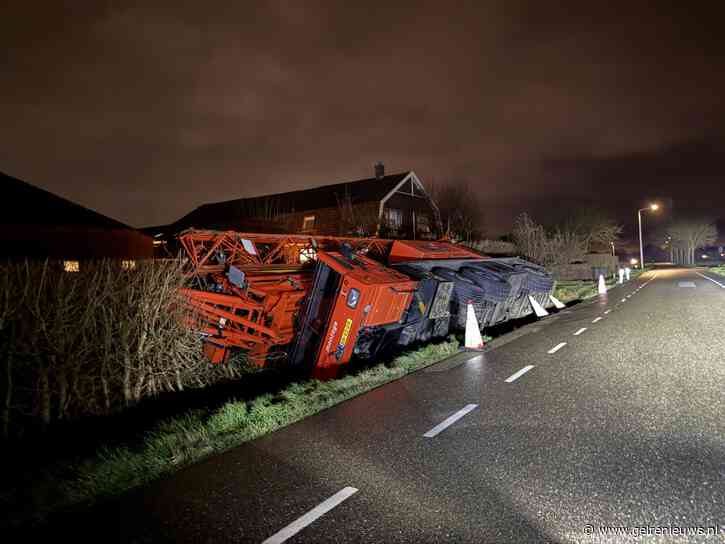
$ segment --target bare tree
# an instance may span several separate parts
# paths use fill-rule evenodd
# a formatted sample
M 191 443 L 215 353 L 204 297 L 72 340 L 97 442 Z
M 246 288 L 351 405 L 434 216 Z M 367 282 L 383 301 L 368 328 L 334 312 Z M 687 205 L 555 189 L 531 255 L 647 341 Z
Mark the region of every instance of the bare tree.
M 438 207 L 443 229 L 452 240 L 470 243 L 482 238 L 483 222 L 483 217 L 476 193 L 468 182 L 464 181 L 443 184 L 430 183 L 428 191 L 432 199 Z
M 537 223 L 527 214 L 523 213 L 516 220 L 512 236 L 518 252 L 523 256 L 533 261 L 546 266 L 553 265 L 562 265 L 583 259 L 585 254 L 591 251 L 593 246 L 598 243 L 607 245 L 618 237 L 622 228 L 606 218 L 598 214 L 583 214 L 561 226 L 557 226 L 547 230 L 544 226 Z
M 268 221 L 276 221 L 282 216 L 287 213 L 290 213 L 291 210 L 286 209 L 281 205 L 279 200 L 273 196 L 269 195 L 252 199 L 245 203 L 246 210 L 249 216 L 256 219 Z
M 384 218 L 379 218 L 379 210 L 375 203 L 355 203 L 346 185 L 345 192 L 341 195 L 336 194 L 336 196 L 339 218 L 340 218 L 339 231 L 339 235 L 350 235 L 363 237 L 374 236 L 379 228 L 379 220 L 384 222 Z
M 575 231 L 565 228 L 556 228 L 547 236 L 546 253 L 547 258 L 544 264 L 551 265 L 564 265 L 575 261 L 582 260 L 588 251 L 588 243 L 584 237 Z
M 565 224 L 564 229 L 574 233 L 581 238 L 582 243 L 585 245 L 585 251 L 590 252 L 598 246 L 608 251 L 610 244 L 616 241 L 622 233 L 623 227 L 617 224 L 603 212 L 591 209 L 588 209 L 575 215 L 574 218 Z
M 560 264 L 566 264 L 583 257 L 587 250 L 586 245 L 582 237 L 572 230 L 565 228 L 557 228 L 551 231 L 547 232 L 543 225 L 537 224 L 528 214 L 524 213 L 517 217 L 512 235 L 518 253 L 530 260 L 545 266 Z
M 517 252 L 522 256 L 534 262 L 541 264 L 545 264 L 548 258 L 548 248 L 547 235 L 543 226 L 534 222 L 527 213 L 523 213 L 516 218 L 512 235 L 513 241 L 516 247 Z
M 7 262 L 0 264 L 0 356 L 4 361 L 3 369 L 4 373 L 3 380 L 4 390 L 1 413 L 2 425 L 2 437 L 6 439 L 10 437 L 11 411 L 13 404 L 13 395 L 15 386 L 13 378 L 17 371 L 13 343 L 17 330 L 17 316 L 22 306 L 27 302 L 31 287 L 29 283 L 17 282 L 18 267 Z
M 695 264 L 695 251 L 699 248 L 709 245 L 714 244 L 717 239 L 717 230 L 713 221 L 708 219 L 681 220 L 674 223 L 668 229 L 670 235 L 675 246 L 684 252 L 684 264 Z

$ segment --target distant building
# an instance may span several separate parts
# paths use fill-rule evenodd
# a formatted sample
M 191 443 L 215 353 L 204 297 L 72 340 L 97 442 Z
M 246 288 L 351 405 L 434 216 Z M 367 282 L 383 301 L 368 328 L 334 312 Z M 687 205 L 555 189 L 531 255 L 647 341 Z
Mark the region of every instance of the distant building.
M 0 203 L 0 258 L 46 258 L 66 260 L 68 269 L 76 269 L 79 261 L 94 258 L 111 258 L 127 261 L 128 266 L 137 259 L 153 257 L 153 242 L 152 238 L 131 227 L 18 179 L 0 173 L 0 185 L 2 192 Z
M 378 163 L 372 178 L 320 186 L 308 189 L 249 198 L 244 198 L 202 205 L 170 225 L 142 229 L 159 240 L 167 239 L 188 228 L 276 233 L 301 233 L 315 235 L 349 235 L 415 239 L 433 239 L 441 233 L 440 216 L 437 207 L 414 172 L 407 172 L 385 175 L 383 165 Z

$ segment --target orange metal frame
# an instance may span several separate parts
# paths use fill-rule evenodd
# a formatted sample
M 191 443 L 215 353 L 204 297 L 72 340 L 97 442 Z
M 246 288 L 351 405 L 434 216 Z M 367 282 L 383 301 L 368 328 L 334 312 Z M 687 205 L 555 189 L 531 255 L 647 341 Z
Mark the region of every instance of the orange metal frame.
M 179 234 L 178 238 L 188 257 L 193 273 L 200 274 L 218 271 L 224 268 L 218 264 L 209 264 L 215 253 L 224 252 L 225 261 L 236 266 L 282 264 L 299 264 L 304 260 L 304 256 L 314 255 L 317 250 L 337 251 L 343 243 L 349 244 L 353 250 L 367 255 L 381 262 L 385 261 L 394 241 L 388 239 L 277 234 L 243 233 L 232 231 L 218 231 L 189 229 Z
M 337 249 L 345 242 L 356 251 L 384 260 L 394 241 L 374 238 L 265 234 L 190 229 L 179 234 L 178 238 L 188 258 L 188 275 L 211 280 L 220 289 L 220 293 L 185 288 L 182 292 L 188 308 L 187 325 L 207 336 L 212 346 L 205 351 L 215 363 L 225 360 L 228 347 L 240 347 L 248 351 L 250 359 L 262 365 L 272 348 L 292 342 L 295 331 L 295 320 L 311 282 L 311 266 L 305 266 L 303 261 L 315 259 L 318 250 Z M 232 284 L 225 275 L 228 265 L 233 265 L 245 274 L 245 284 L 243 288 Z
M 354 252 L 371 258 L 381 266 L 389 260 L 432 258 L 472 253 L 467 250 L 454 250 L 449 243 L 447 252 L 440 243 L 396 241 L 389 239 L 254 233 L 188 229 L 177 236 L 188 258 L 187 275 L 214 284 L 216 292 L 198 289 L 183 289 L 182 294 L 188 308 L 187 325 L 207 336 L 205 351 L 213 362 L 225 361 L 229 347 L 239 347 L 248 351 L 250 359 L 262 366 L 275 346 L 288 344 L 294 339 L 296 319 L 312 282 L 312 265 L 307 262 L 316 259 L 318 251 L 338 252 L 343 244 L 348 244 Z M 244 273 L 244 286 L 231 284 L 226 274 L 230 264 Z

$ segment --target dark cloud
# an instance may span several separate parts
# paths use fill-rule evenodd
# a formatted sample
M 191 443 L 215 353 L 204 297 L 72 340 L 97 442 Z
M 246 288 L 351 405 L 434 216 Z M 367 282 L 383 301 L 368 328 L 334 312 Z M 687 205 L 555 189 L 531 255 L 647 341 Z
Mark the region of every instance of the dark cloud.
M 468 180 L 478 188 L 482 209 L 493 232 L 507 229 L 513 215 L 527 208 L 541 215 L 591 200 L 625 218 L 627 210 L 649 196 L 672 194 L 679 208 L 691 207 L 715 213 L 717 198 L 693 197 L 718 191 L 713 180 L 722 179 L 723 92 L 725 88 L 718 14 L 701 8 L 643 4 L 515 2 L 418 3 L 280 2 L 259 3 L 178 2 L 121 8 L 112 3 L 18 4 L 1 19 L 3 79 L 0 89 L 0 169 L 136 226 L 171 221 L 200 203 L 368 176 L 375 161 L 383 159 L 389 170 L 413 169 L 425 180 Z
M 613 213 L 622 223 L 630 222 L 637 209 L 655 201 L 664 206 L 658 215 L 662 219 L 693 216 L 725 217 L 725 208 L 722 203 L 723 185 L 725 178 L 725 140 L 712 133 L 706 137 L 685 141 L 655 149 L 605 157 L 587 156 L 560 158 L 544 161 L 542 171 L 545 177 L 554 180 L 560 180 L 560 187 L 579 200 L 609 204 Z M 586 190 L 598 189 L 587 195 Z

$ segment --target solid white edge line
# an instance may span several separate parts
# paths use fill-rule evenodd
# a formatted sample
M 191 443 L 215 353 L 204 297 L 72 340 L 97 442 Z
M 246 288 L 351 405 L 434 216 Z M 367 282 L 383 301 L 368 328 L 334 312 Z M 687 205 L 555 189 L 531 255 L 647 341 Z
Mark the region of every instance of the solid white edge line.
M 577 336 L 581 334 L 587 330 L 587 328 L 585 327 L 580 328 L 580 329 L 573 333 L 574 336 Z
M 696 272 L 698 275 L 716 284 L 722 288 L 725 288 L 725 285 L 705 275 L 698 272 Z
M 264 540 L 262 544 L 281 544 L 334 508 L 354 494 L 359 490 L 352 487 L 346 487 L 341 490 L 321 503 L 317 506 L 270 537 Z
M 434 437 L 470 412 L 479 406 L 476 404 L 468 404 L 462 409 L 458 411 L 450 416 L 445 420 L 424 434 L 423 437 L 430 438 Z
M 553 354 L 555 353 L 562 348 L 568 344 L 566 342 L 562 342 L 558 344 L 553 348 L 551 349 L 546 353 Z
M 505 382 L 510 383 L 514 382 L 514 381 L 533 368 L 534 368 L 534 365 L 527 365 L 518 371 L 514 374 L 508 377 L 505 381 Z
M 604 319 L 600 316 L 598 317 L 593 320 L 592 319 L 592 323 L 596 323 L 601 320 Z

